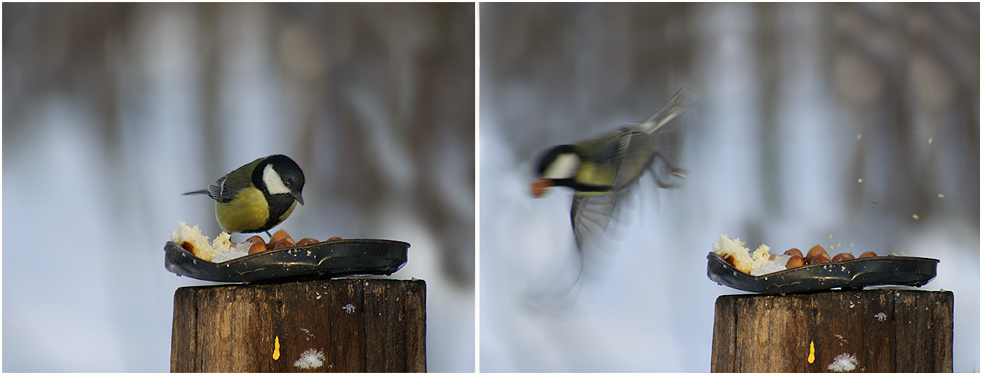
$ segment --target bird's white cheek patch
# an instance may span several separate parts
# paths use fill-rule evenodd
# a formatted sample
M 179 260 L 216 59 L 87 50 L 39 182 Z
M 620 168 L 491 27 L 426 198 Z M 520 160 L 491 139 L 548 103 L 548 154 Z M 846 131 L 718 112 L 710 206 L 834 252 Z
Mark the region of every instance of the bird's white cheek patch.
M 290 190 L 286 187 L 278 173 L 273 169 L 272 165 L 268 164 L 264 167 L 263 176 L 263 180 L 266 186 L 267 190 L 270 194 L 275 194 L 290 193 Z
M 570 178 L 574 176 L 579 165 L 579 158 L 574 154 L 560 154 L 544 172 L 542 176 L 543 178 L 552 179 L 557 179 Z

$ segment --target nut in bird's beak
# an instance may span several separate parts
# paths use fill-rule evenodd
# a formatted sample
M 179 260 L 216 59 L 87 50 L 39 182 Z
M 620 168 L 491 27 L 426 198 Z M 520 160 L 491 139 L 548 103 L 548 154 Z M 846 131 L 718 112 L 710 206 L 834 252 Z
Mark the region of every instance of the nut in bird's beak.
M 532 195 L 536 198 L 543 196 L 547 192 L 548 188 L 553 186 L 555 184 L 551 180 L 543 178 L 538 178 L 532 183 L 531 187 Z

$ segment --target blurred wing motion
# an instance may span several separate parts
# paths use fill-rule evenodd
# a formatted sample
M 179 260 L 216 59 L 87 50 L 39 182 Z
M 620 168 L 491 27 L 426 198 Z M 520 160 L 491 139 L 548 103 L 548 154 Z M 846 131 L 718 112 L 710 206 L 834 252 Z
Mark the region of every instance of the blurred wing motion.
M 604 195 L 596 196 L 583 196 L 575 195 L 571 207 L 570 215 L 577 248 L 581 250 L 584 248 L 584 242 L 586 238 L 602 234 L 615 227 L 621 216 L 620 209 L 624 206 L 622 202 L 629 196 L 631 190 L 625 189 Z
M 668 104 L 645 122 L 627 126 L 611 134 L 585 142 L 580 145 L 606 144 L 590 163 L 597 165 L 606 165 L 605 168 L 582 169 L 586 171 L 600 170 L 614 171 L 614 176 L 608 178 L 607 184 L 613 188 L 606 193 L 575 192 L 571 208 L 571 222 L 578 249 L 582 252 L 585 240 L 595 234 L 604 233 L 615 227 L 625 200 L 630 194 L 630 189 L 635 186 L 647 170 L 660 188 L 678 187 L 684 178 L 684 170 L 677 166 L 682 137 L 677 121 L 672 123 L 698 96 L 695 88 L 687 85 L 680 89 Z M 576 180 L 589 180 L 584 176 L 578 176 Z

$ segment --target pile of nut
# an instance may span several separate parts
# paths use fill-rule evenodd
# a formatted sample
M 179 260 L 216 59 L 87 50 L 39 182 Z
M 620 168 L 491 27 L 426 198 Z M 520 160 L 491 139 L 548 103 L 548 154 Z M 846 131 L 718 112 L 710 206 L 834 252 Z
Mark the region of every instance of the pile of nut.
M 310 238 L 304 238 L 299 241 L 294 241 L 292 237 L 284 230 L 280 229 L 272 235 L 268 244 L 258 235 L 248 238 L 245 242 L 253 242 L 247 254 L 253 254 L 276 249 L 298 246 L 302 246 L 319 243 L 316 239 Z M 332 237 L 327 241 L 341 240 L 341 237 Z M 233 247 L 236 245 L 234 242 Z
M 792 248 L 784 252 L 785 255 L 791 255 L 786 264 L 786 268 L 791 268 L 815 264 L 838 261 L 845 261 L 857 258 L 850 253 L 839 253 L 834 256 L 830 257 L 827 251 L 821 245 L 817 244 L 808 251 L 807 255 L 803 255 L 801 251 L 796 248 Z M 859 258 L 874 257 L 878 256 L 873 252 L 868 251 L 860 254 Z

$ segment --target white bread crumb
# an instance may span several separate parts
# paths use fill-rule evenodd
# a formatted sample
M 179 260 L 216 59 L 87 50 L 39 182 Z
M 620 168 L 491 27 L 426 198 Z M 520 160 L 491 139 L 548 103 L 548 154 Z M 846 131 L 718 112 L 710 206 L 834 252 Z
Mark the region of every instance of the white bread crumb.
M 209 245 L 209 238 L 203 235 L 197 225 L 190 227 L 185 222 L 180 221 L 177 228 L 170 233 L 170 237 L 173 242 L 191 252 L 203 260 L 210 261 L 218 254 L 228 251 L 231 247 L 230 234 L 223 232 L 217 236 L 213 242 Z
M 770 260 L 769 246 L 762 245 L 754 251 L 752 257 L 748 248 L 743 247 L 744 243 L 739 238 L 734 240 L 722 233 L 718 242 L 713 244 L 713 251 L 725 260 L 744 273 L 751 274 L 752 270 L 762 265 L 767 264 Z

